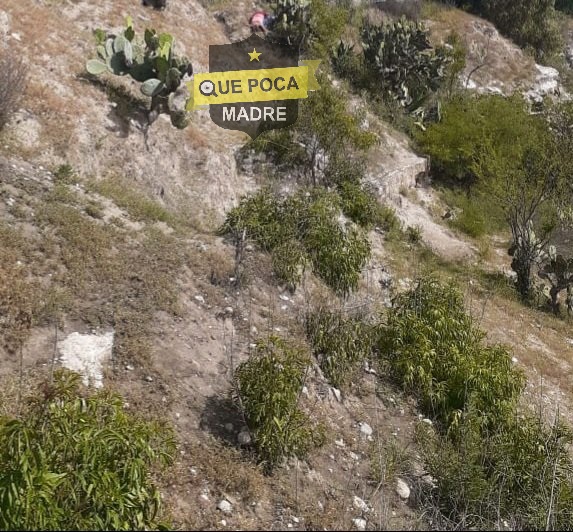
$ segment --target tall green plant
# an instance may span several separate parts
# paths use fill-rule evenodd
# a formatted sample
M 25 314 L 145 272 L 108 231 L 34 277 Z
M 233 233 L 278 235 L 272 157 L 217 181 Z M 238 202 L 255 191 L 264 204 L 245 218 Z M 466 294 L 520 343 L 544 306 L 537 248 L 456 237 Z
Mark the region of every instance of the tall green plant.
M 350 382 L 361 367 L 362 362 L 370 355 L 373 347 L 373 328 L 362 320 L 354 317 L 345 317 L 336 312 L 331 312 L 325 309 L 319 309 L 306 317 L 306 331 L 314 352 L 327 379 L 337 388 L 343 387 Z
M 275 336 L 257 342 L 255 352 L 237 368 L 234 378 L 235 395 L 243 412 L 259 456 L 269 470 L 278 465 L 284 457 L 295 456 L 304 457 L 312 447 L 322 442 L 322 433 L 319 427 L 313 427 L 308 416 L 299 408 L 299 400 L 310 360 L 304 351 Z
M 525 381 L 522 374 L 512 366 L 511 357 L 502 345 L 484 345 L 485 334 L 475 326 L 471 318 L 465 311 L 462 294 L 454 285 L 443 285 L 433 277 L 420 279 L 415 288 L 399 296 L 388 315 L 387 324 L 381 328 L 380 352 L 393 376 L 408 389 L 416 394 L 424 411 L 438 419 L 446 427 L 453 426 L 471 403 L 485 421 L 492 423 L 505 415 L 521 392 Z
M 0 427 L 0 530 L 146 530 L 160 526 L 161 496 L 150 478 L 155 466 L 168 464 L 173 460 L 174 438 L 170 428 L 161 423 L 145 421 L 124 411 L 122 398 L 103 391 L 85 397 L 79 394 L 79 375 L 68 373 L 56 373 L 54 385 L 45 384 L 44 396 L 33 401 L 20 419 L 1 419 Z

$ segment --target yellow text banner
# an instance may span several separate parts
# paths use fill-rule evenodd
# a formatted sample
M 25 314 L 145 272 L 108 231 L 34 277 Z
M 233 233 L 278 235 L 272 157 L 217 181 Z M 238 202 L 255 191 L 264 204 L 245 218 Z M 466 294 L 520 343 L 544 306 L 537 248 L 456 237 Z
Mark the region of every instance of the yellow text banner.
M 246 70 L 202 73 L 195 74 L 193 79 L 188 85 L 191 96 L 189 110 L 205 105 L 295 99 L 308 98 L 308 90 L 316 90 L 318 85 L 314 76 L 316 65 L 320 61 L 308 62 L 312 64 L 295 67 L 268 69 Z

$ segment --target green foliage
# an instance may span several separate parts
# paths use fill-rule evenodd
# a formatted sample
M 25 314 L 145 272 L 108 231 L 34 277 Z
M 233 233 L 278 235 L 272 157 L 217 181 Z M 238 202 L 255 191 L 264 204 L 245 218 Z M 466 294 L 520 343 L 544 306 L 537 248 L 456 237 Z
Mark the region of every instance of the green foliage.
M 291 456 L 305 457 L 312 447 L 323 443 L 324 434 L 321 427 L 314 427 L 307 416 L 299 407 L 299 400 L 305 377 L 310 361 L 304 351 L 275 336 L 257 341 L 255 352 L 237 368 L 234 379 L 236 396 L 239 401 L 259 456 L 269 470 L 278 465 L 283 458 Z
M 105 391 L 87 396 L 79 396 L 79 377 L 75 374 L 57 373 L 54 385 L 45 384 L 44 397 L 34 400 L 19 419 L 1 419 L 0 424 L 0 528 L 4 530 L 147 530 L 159 526 L 160 494 L 150 480 L 155 465 L 171 463 L 174 450 L 173 434 L 169 428 L 159 423 L 145 421 L 125 412 L 122 399 Z
M 570 6 L 570 0 L 474 0 L 470 2 L 466 0 L 455 0 L 456 4 L 462 7 L 468 7 L 474 12 L 491 21 L 501 33 L 515 41 L 518 45 L 532 50 L 538 60 L 542 60 L 557 52 L 562 44 L 555 8 L 566 11 Z
M 494 529 L 506 520 L 514 530 L 571 530 L 573 526 L 573 462 L 570 455 L 570 446 L 573 441 L 572 432 L 557 421 L 550 428 L 543 424 L 540 417 L 521 412 L 519 400 L 525 384 L 524 375 L 513 367 L 507 349 L 498 345 L 485 345 L 483 332 L 478 329 L 465 311 L 461 291 L 450 285 L 444 285 L 432 278 L 422 278 L 413 289 L 399 296 L 388 316 L 387 324 L 380 329 L 380 354 L 394 377 L 417 396 L 423 410 L 439 422 L 433 426 L 421 422 L 416 430 L 416 440 L 431 480 L 422 490 L 423 505 L 433 507 L 434 527 L 451 529 Z
M 286 43 L 297 48 L 303 56 L 307 56 L 312 59 L 327 59 L 332 48 L 344 29 L 348 16 L 347 10 L 343 8 L 325 0 L 278 0 L 275 10 L 276 22 L 268 38 L 282 43 Z
M 450 522 L 465 530 L 474 527 L 483 530 L 495 529 L 503 519 L 515 530 L 571 530 L 573 526 L 573 488 L 572 465 L 569 450 L 573 440 L 570 430 L 558 422 L 547 428 L 538 417 L 514 412 L 492 429 L 484 433 L 479 415 L 472 413 L 462 416 L 454 436 L 437 433 L 423 423 L 417 428 L 416 437 L 426 468 L 435 481 L 435 488 L 429 496 L 432 505 L 438 508 L 445 523 Z
M 435 417 L 447 427 L 454 425 L 462 413 L 472 404 L 478 413 L 487 421 L 495 421 L 507 413 L 507 408 L 511 406 L 522 390 L 524 378 L 512 365 L 510 355 L 504 347 L 499 345 L 484 345 L 484 333 L 479 330 L 465 311 L 462 294 L 454 286 L 444 285 L 431 277 L 420 279 L 415 287 L 397 298 L 394 308 L 389 312 L 387 325 L 381 329 L 380 350 L 383 358 L 396 379 L 418 396 L 422 409 Z
M 408 242 L 412 244 L 419 244 L 422 240 L 422 228 L 419 224 L 414 226 L 408 226 L 406 229 L 406 237 Z
M 507 224 L 503 212 L 496 203 L 491 201 L 491 199 L 488 195 L 476 190 L 465 191 L 455 187 L 453 188 L 446 188 L 441 191 L 441 197 L 452 210 L 454 214 L 449 221 L 450 225 L 470 236 L 476 238 L 502 231 L 507 229 Z
M 87 61 L 86 68 L 90 74 L 97 76 L 107 72 L 120 76 L 129 75 L 136 81 L 141 82 L 140 89 L 145 96 L 151 97 L 150 123 L 162 112 L 169 114 L 173 125 L 178 128 L 185 128 L 189 122 L 185 109 L 189 95 L 187 89 L 182 82 L 184 74 L 192 74 L 192 66 L 188 59 L 176 56 L 174 52 L 174 37 L 166 33 L 159 34 L 153 29 L 146 29 L 143 38 L 136 38 L 131 18 L 127 17 L 125 30 L 119 35 L 108 34 L 99 29 L 94 32 L 97 42 L 97 58 Z
M 331 185 L 344 179 L 361 179 L 363 168 L 359 159 L 377 142 L 377 136 L 360 128 L 361 116 L 347 111 L 347 101 L 343 92 L 339 89 L 334 88 L 325 76 L 317 75 L 321 88 L 300 103 L 299 118 L 294 126 L 284 129 L 274 130 L 259 138 L 249 146 L 258 151 L 263 151 L 271 154 L 276 164 L 289 172 L 289 178 L 294 170 L 314 186 L 320 184 Z
M 374 227 L 378 227 L 385 231 L 389 231 L 398 227 L 399 221 L 393 209 L 390 207 L 380 204 L 373 192 L 358 182 L 349 180 L 342 180 L 337 190 L 340 196 L 342 210 L 346 216 L 359 225 L 367 229 Z
M 338 195 L 315 188 L 311 193 L 303 190 L 282 202 L 267 190 L 243 198 L 239 206 L 228 213 L 219 233 L 237 238 L 244 234 L 246 238 L 251 239 L 263 250 L 272 253 L 275 272 L 280 281 L 285 282 L 294 290 L 299 282 L 305 266 L 310 263 L 315 274 L 322 278 L 334 291 L 344 297 L 356 288 L 361 272 L 370 255 L 370 246 L 366 235 L 360 230 L 349 225 L 343 226 L 339 220 L 340 208 Z
M 372 327 L 359 318 L 346 317 L 337 312 L 331 312 L 325 309 L 318 309 L 306 318 L 306 330 L 315 355 L 326 377 L 332 385 L 338 388 L 342 388 L 349 384 L 360 369 L 363 361 L 371 354 L 374 336 Z
M 460 77 L 466 66 L 467 47 L 462 37 L 457 32 L 453 31 L 446 37 L 446 43 L 450 48 L 450 54 L 451 61 L 448 67 L 446 75 L 445 84 L 448 96 L 451 98 L 457 89 L 460 89 Z
M 422 150 L 431 157 L 433 175 L 440 180 L 449 180 L 470 186 L 476 179 L 474 161 L 481 148 L 487 143 L 493 143 L 502 157 L 512 160 L 519 152 L 523 139 L 531 138 L 543 132 L 546 127 L 541 120 L 529 113 L 526 102 L 519 96 L 510 98 L 495 95 L 472 97 L 456 97 L 442 106 L 440 121 L 429 125 L 425 131 L 419 131 L 416 136 Z
M 396 100 L 401 106 L 414 110 L 422 107 L 430 94 L 438 90 L 446 78 L 448 66 L 452 60 L 444 48 L 433 49 L 430 44 L 427 31 L 422 24 L 402 18 L 398 21 L 388 22 L 378 26 L 369 24 L 363 28 L 361 33 L 365 67 L 373 73 L 371 81 L 373 87 L 387 98 Z

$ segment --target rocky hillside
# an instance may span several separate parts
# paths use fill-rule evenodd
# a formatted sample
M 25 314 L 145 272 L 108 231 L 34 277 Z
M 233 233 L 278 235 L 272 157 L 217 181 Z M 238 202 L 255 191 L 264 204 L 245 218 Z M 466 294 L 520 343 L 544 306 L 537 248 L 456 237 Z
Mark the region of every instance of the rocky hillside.
M 405 226 L 419 226 L 422 245 L 389 243 L 379 231 L 369 231 L 373 256 L 362 273 L 357 291 L 345 301 L 336 298 L 323 282 L 308 273 L 294 294 L 273 278 L 269 256 L 248 244 L 244 251 L 248 282 L 238 283 L 234 247 L 216 233 L 226 214 L 242 197 L 269 182 L 264 156 L 239 157 L 239 149 L 249 140 L 244 134 L 216 127 L 206 111 L 195 111 L 189 128 L 176 130 L 163 115 L 147 131 L 146 102 L 134 82 L 103 77 L 97 82 L 87 76 L 84 66 L 95 50 L 94 28 L 117 31 L 129 14 L 138 30 L 149 26 L 175 35 L 177 49 L 191 58 L 196 72 L 208 71 L 208 45 L 228 43 L 250 34 L 245 20 L 253 5 L 246 2 L 170 1 L 164 11 L 153 10 L 133 0 L 70 1 L 4 0 L 0 8 L 0 56 L 17 50 L 29 68 L 28 86 L 17 111 L 0 135 L 0 329 L 0 414 L 15 414 L 17 389 L 33 390 L 38 381 L 60 365 L 79 372 L 87 385 L 119 391 L 128 411 L 157 415 L 173 424 L 179 442 L 174 469 L 158 479 L 165 505 L 175 525 L 184 529 L 324 530 L 329 529 L 416 529 L 430 525 L 417 508 L 419 485 L 429 481 L 414 441 L 414 430 L 421 422 L 429 425 L 414 400 L 366 365 L 346 392 L 331 386 L 315 361 L 299 397 L 309 416 L 326 424 L 326 443 L 306 460 L 290 459 L 272 475 L 266 475 L 251 454 L 251 437 L 231 397 L 234 370 L 253 353 L 258 336 L 274 334 L 305 344 L 303 316 L 312 306 L 359 308 L 372 313 L 391 305 L 390 297 L 407 289 L 427 265 L 459 280 L 466 289 L 469 307 L 490 334 L 489 339 L 511 345 L 517 363 L 530 378 L 527 393 L 570 418 L 572 357 L 567 323 L 521 306 L 493 289 L 477 263 L 493 278 L 509 268 L 504 234 L 482 255 L 479 243 L 451 228 L 443 218 L 445 204 L 432 188 L 416 188 L 428 160 L 413 151 L 407 138 L 377 116 L 360 97 L 350 103 L 367 108 L 364 128 L 377 134 L 377 143 L 368 156 L 367 178 L 381 201 L 392 204 Z M 558 72 L 539 65 L 482 19 L 457 10 L 448 10 L 427 22 L 436 43 L 454 29 L 468 38 L 470 52 L 464 74 L 466 88 L 492 92 L 528 92 L 533 98 L 556 92 Z M 35 315 L 18 352 L 17 315 L 22 307 Z M 373 462 L 395 467 L 391 483 L 373 475 Z

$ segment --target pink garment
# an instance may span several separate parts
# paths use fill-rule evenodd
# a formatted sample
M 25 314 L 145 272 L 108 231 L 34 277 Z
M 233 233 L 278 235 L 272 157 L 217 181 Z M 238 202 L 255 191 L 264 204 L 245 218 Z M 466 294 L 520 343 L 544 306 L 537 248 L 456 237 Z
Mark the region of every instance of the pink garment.
M 259 27 L 264 28 L 265 26 L 264 25 L 266 13 L 259 11 L 252 15 L 251 19 L 250 20 L 250 25 L 254 27 Z

